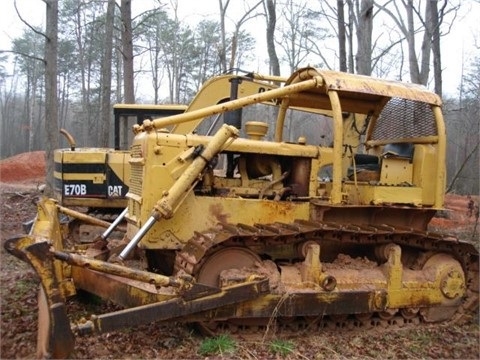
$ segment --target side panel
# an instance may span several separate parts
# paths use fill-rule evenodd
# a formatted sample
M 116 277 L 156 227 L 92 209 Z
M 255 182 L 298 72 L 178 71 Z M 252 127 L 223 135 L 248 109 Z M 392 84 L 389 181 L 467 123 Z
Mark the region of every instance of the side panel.
M 124 198 L 128 191 L 128 180 L 130 177 L 130 167 L 128 160 L 130 157 L 129 153 L 125 151 L 111 151 L 107 153 L 106 176 L 106 184 L 107 188 L 106 197 L 110 199 Z
M 60 149 L 54 151 L 54 188 L 53 190 L 55 199 L 63 205 L 63 165 L 62 167 L 63 161 L 63 154 L 65 150 Z
M 65 149 L 55 151 L 55 197 L 65 206 L 80 206 L 93 207 L 118 208 L 126 206 L 125 196 L 128 191 L 128 186 L 125 182 L 126 176 L 129 176 L 129 170 L 124 168 L 129 164 L 124 160 L 128 153 L 124 151 L 112 151 L 108 149 L 92 148 L 83 148 L 73 151 Z
M 194 235 L 194 231 L 202 232 L 220 223 L 230 223 L 235 224 L 240 223 L 252 226 L 256 223 L 269 223 L 280 222 L 289 223 L 296 219 L 309 220 L 310 202 L 302 202 L 278 201 L 237 198 L 223 198 L 203 196 L 197 196 L 190 194 L 172 219 L 160 219 L 145 236 L 140 244 L 141 247 L 151 249 L 179 249 Z M 129 238 L 135 234 L 138 228 L 130 223 L 127 230 Z

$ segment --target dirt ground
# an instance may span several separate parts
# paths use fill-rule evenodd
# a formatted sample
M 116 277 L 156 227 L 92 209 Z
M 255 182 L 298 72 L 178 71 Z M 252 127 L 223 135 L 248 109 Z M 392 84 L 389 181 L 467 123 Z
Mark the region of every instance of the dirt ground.
M 235 338 L 236 348 L 235 353 L 226 353 L 210 356 L 200 355 L 199 350 L 205 339 L 190 327 L 179 323 L 157 323 L 94 336 L 77 337 L 73 358 L 84 359 L 228 359 L 344 359 L 348 358 L 363 359 L 478 359 L 480 355 L 478 317 L 471 322 L 463 325 L 444 324 L 438 325 L 422 325 L 415 329 L 390 328 L 369 332 L 362 331 L 322 332 L 313 333 L 305 331 L 281 340 L 292 344 L 292 352 L 284 357 L 273 351 L 270 343 L 261 339 Z M 41 195 L 38 189 L 42 183 L 45 173 L 42 151 L 17 156 L 0 162 L 0 238 L 2 245 L 0 249 L 1 341 L 0 359 L 35 359 L 38 278 L 29 266 L 5 252 L 2 244 L 6 239 L 22 233 L 22 223 L 33 218 L 36 212 L 35 200 Z M 478 242 L 478 229 L 474 218 L 478 210 L 479 196 L 466 197 L 447 195 L 447 209 L 431 221 L 431 231 L 454 233 L 466 240 Z M 67 307 L 70 316 L 77 318 L 94 313 L 101 314 L 112 305 L 92 298 L 78 296 L 68 301 Z

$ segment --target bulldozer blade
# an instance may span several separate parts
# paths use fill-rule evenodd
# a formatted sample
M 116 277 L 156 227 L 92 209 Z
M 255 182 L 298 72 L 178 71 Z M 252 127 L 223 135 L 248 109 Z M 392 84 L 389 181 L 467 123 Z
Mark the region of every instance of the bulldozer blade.
M 30 263 L 25 253 L 21 249 L 29 245 L 34 241 L 28 236 L 23 235 L 7 239 L 4 244 L 4 248 L 7 252 L 21 260 L 25 262 Z
M 38 299 L 39 314 L 38 319 L 37 358 L 66 358 L 73 351 L 74 345 L 74 336 L 66 312 L 64 299 L 60 289 L 57 275 L 54 266 L 54 258 L 50 251 L 50 245 L 47 241 L 36 242 L 34 236 L 26 236 L 22 237 L 18 237 L 7 240 L 4 246 L 8 252 L 31 265 L 39 276 L 41 283 Z
M 38 321 L 37 344 L 37 358 L 42 359 L 46 359 L 50 358 L 57 359 L 63 359 L 68 358 L 73 351 L 75 342 L 73 334 L 70 327 L 70 322 L 66 314 L 65 303 L 59 303 L 49 306 L 43 287 L 40 287 L 38 298 Z

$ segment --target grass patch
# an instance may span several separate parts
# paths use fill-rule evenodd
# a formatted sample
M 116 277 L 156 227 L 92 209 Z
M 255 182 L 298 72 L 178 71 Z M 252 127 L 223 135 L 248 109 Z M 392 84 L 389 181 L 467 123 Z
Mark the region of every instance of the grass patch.
M 275 339 L 270 343 L 269 348 L 270 352 L 274 354 L 275 355 L 279 355 L 283 357 L 284 357 L 294 352 L 294 346 L 293 342 L 279 339 Z
M 16 282 L 15 287 L 19 294 L 24 295 L 28 293 L 31 289 L 36 287 L 39 281 L 35 278 L 23 278 L 21 279 L 20 279 Z
M 16 281 L 13 285 L 9 292 L 5 293 L 4 298 L 10 298 L 16 301 L 19 301 L 23 299 L 27 296 L 32 293 L 32 289 L 37 289 L 38 285 L 38 278 L 22 278 Z M 33 294 L 35 294 L 35 290 L 33 290 Z
M 198 352 L 201 355 L 215 355 L 217 354 L 222 355 L 226 353 L 233 353 L 236 348 L 236 343 L 232 338 L 227 335 L 221 335 L 215 337 L 206 339 L 201 342 Z

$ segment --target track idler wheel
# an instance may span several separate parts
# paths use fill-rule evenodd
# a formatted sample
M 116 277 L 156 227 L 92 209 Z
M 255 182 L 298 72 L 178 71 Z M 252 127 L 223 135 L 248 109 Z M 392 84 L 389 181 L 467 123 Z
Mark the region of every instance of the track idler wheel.
M 462 298 L 466 291 L 466 282 L 464 272 L 460 263 L 449 254 L 442 253 L 438 253 L 429 258 L 425 263 L 423 267 L 424 271 L 430 267 L 436 269 L 439 289 L 444 298 L 440 306 L 420 309 L 420 313 L 426 322 L 437 322 L 447 320 L 453 317 L 461 303 Z
M 219 282 L 221 272 L 225 270 L 234 269 L 239 269 L 253 267 L 256 263 L 260 263 L 261 259 L 252 251 L 248 249 L 240 247 L 228 247 L 219 250 L 206 258 L 197 273 L 197 282 L 202 284 L 216 287 L 220 285 Z

